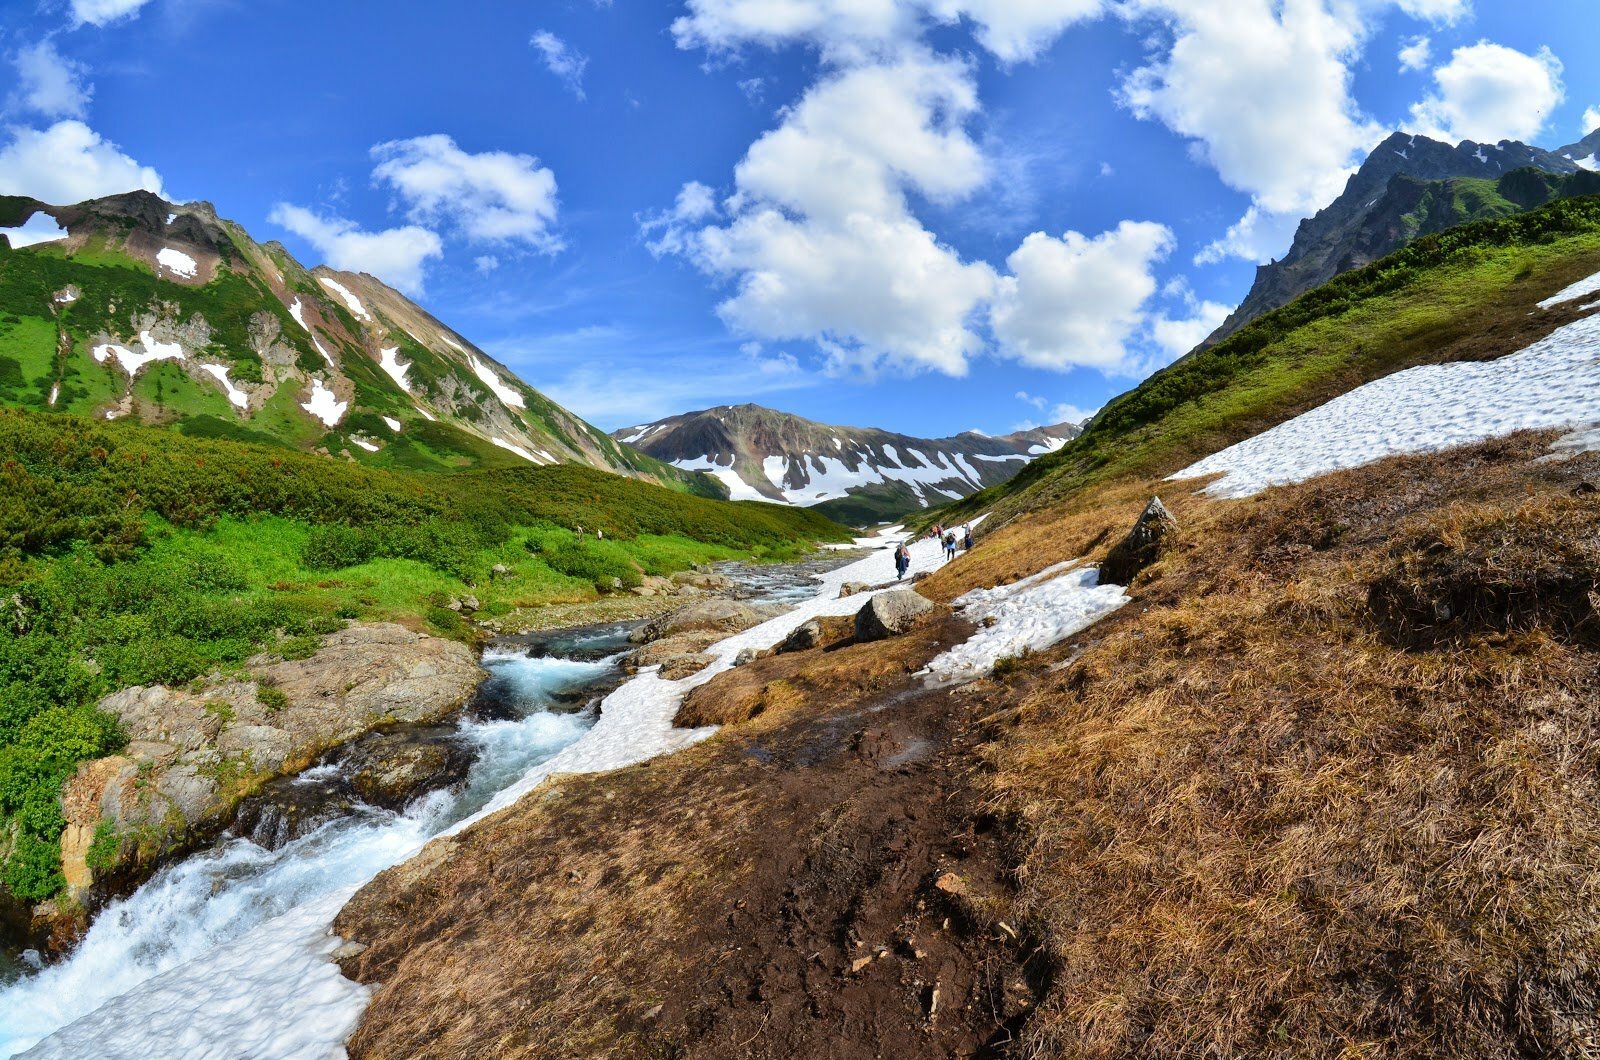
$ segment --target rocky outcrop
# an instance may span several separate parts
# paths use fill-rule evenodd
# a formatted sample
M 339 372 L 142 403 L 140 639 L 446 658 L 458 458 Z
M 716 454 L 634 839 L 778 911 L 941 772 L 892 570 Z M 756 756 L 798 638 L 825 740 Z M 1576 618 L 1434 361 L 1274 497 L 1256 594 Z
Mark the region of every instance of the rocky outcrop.
M 1129 585 L 1136 575 L 1159 557 L 1171 534 L 1177 530 L 1178 523 L 1158 497 L 1153 497 L 1126 537 L 1112 548 L 1099 567 L 1099 584 Z
M 661 664 L 675 656 L 699 653 L 711 645 L 724 638 L 725 634 L 711 631 L 701 631 L 674 635 L 642 645 L 631 653 L 627 660 L 627 666 L 634 670 Z
M 73 895 L 81 895 L 93 880 L 85 858 L 96 829 L 107 820 L 120 842 L 119 859 L 149 868 L 169 854 L 226 828 L 242 798 L 271 778 L 304 769 L 325 752 L 373 730 L 398 723 L 439 721 L 457 711 L 485 676 L 470 649 L 458 643 L 412 632 L 396 624 L 359 624 L 329 635 L 314 656 L 296 661 L 260 655 L 248 661 L 251 679 L 226 681 L 197 691 L 156 686 L 126 688 L 105 698 L 99 706 L 118 717 L 130 740 L 123 754 L 82 764 L 62 793 L 69 823 L 62 839 L 63 871 Z
M 874 595 L 857 613 L 855 619 L 855 636 L 857 641 L 866 642 L 880 640 L 906 633 L 924 616 L 932 612 L 936 605 L 912 590 L 895 590 Z
M 743 631 L 783 613 L 785 609 L 776 605 L 756 605 L 723 599 L 708 599 L 690 604 L 653 620 L 634 632 L 630 637 L 633 642 L 644 644 L 686 633 L 718 633 L 724 636 Z
M 659 675 L 663 680 L 679 680 L 696 674 L 716 661 L 716 657 L 705 653 L 674 655 L 661 664 Z
M 823 630 L 820 621 L 813 619 L 803 623 L 790 633 L 777 649 L 778 654 L 809 650 L 821 644 L 823 637 Z

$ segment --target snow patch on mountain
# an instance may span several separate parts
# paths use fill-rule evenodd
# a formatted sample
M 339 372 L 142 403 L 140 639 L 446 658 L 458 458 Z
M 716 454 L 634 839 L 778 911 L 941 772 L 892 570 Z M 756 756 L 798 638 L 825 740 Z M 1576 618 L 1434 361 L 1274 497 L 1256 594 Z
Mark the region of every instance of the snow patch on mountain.
M 406 376 L 410 363 L 401 364 L 398 359 L 398 347 L 380 348 L 380 368 L 384 371 L 404 390 L 408 393 L 412 390 L 406 381 Z
M 225 365 L 208 363 L 199 365 L 201 370 L 215 377 L 221 384 L 226 392 L 228 399 L 232 404 L 241 409 L 248 408 L 248 394 L 242 390 L 238 389 L 229 378 L 229 367 Z
M 343 300 L 349 310 L 359 319 L 369 322 L 373 319 L 357 296 L 339 282 L 327 277 L 318 277 L 320 283 Z
M 521 409 L 526 407 L 524 397 L 514 389 L 506 385 L 500 377 L 488 366 L 475 357 L 469 357 L 470 365 L 477 376 L 504 404 Z
M 194 258 L 184 252 L 171 248 L 164 248 L 156 254 L 156 259 L 159 264 L 175 274 L 188 278 L 192 278 L 196 275 L 198 267 Z
M 312 392 L 309 400 L 301 404 L 302 408 L 329 428 L 336 425 L 344 416 L 348 408 L 348 402 L 338 401 L 334 392 L 327 388 L 321 379 L 313 379 L 312 384 Z
M 1296 482 L 1337 470 L 1361 466 L 1391 455 L 1437 451 L 1529 429 L 1572 428 L 1600 422 L 1600 316 L 1590 316 L 1565 326 L 1522 351 L 1492 361 L 1420 366 L 1368 383 L 1310 411 L 1204 459 L 1170 477 L 1178 480 L 1220 473 L 1224 476 L 1207 487 L 1207 492 L 1228 497 L 1245 497 L 1274 485 Z
M 1538 303 L 1539 308 L 1546 309 L 1590 295 L 1600 290 L 1600 272 L 1575 283 L 1562 290 L 1556 294 Z
M 95 360 L 103 363 L 113 356 L 131 379 L 148 364 L 162 360 L 182 360 L 186 358 L 181 344 L 158 342 L 147 330 L 140 332 L 140 350 L 136 352 L 122 345 L 109 343 L 96 346 L 90 351 Z
M 497 446 L 513 453 L 532 463 L 537 464 L 541 463 L 540 459 L 527 450 L 503 438 L 494 437 L 490 440 Z

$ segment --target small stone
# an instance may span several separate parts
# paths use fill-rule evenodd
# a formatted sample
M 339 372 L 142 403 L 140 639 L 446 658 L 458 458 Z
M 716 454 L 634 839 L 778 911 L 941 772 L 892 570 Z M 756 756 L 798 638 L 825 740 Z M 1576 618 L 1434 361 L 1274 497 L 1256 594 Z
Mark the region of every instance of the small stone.
M 497 563 L 491 569 L 491 573 L 497 577 L 509 577 L 510 573 L 510 569 L 505 564 Z
M 755 648 L 747 647 L 740 650 L 733 659 L 733 666 L 737 667 L 745 665 L 759 658 L 760 653 Z
M 658 1003 L 643 1013 L 642 1020 L 652 1021 L 659 1017 L 664 1008 L 664 1003 Z
M 851 974 L 856 974 L 871 964 L 875 957 L 869 955 L 852 961 L 850 968 Z
M 336 963 L 358 956 L 363 953 L 370 947 L 366 944 L 355 941 L 345 941 L 334 950 L 329 956 L 332 961 Z

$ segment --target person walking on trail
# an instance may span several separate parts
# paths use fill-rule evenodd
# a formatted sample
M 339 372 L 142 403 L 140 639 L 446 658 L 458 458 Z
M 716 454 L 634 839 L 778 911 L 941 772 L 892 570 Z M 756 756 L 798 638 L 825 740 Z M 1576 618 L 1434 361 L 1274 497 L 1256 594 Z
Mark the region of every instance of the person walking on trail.
M 945 531 L 943 542 L 946 561 L 947 563 L 955 558 L 957 546 L 956 541 L 956 535 L 954 530 Z
M 970 551 L 973 546 L 973 538 L 970 524 L 963 525 L 963 551 Z
M 910 551 L 903 541 L 895 550 L 896 581 L 902 580 L 910 567 Z

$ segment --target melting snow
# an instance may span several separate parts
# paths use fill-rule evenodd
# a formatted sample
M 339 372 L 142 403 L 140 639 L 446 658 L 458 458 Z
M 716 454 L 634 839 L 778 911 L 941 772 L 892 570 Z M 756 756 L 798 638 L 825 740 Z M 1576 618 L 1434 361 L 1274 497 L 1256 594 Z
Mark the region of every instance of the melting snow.
M 1573 284 L 1554 295 L 1538 303 L 1540 309 L 1548 309 L 1560 304 L 1590 295 L 1600 290 L 1600 272 Z
M 1047 648 L 1088 627 L 1125 604 L 1129 599 L 1119 585 L 1100 585 L 1098 569 L 1078 567 L 1076 560 L 1058 564 L 1012 584 L 971 591 L 953 602 L 966 616 L 981 625 L 971 638 L 934 658 L 924 672 L 941 682 L 970 679 L 988 673 L 999 659 Z
M 59 398 L 60 382 L 53 384 L 49 399 L 49 404 L 54 406 Z
M 105 344 L 92 348 L 91 353 L 96 361 L 103 363 L 113 355 L 131 379 L 148 363 L 169 359 L 184 360 L 184 353 L 180 343 L 164 343 L 154 340 L 149 331 L 140 331 L 141 352 L 136 352 L 117 344 Z
M 397 419 L 387 416 L 383 416 L 382 419 L 389 428 L 391 430 L 398 433 L 402 430 L 401 422 Z
M 495 394 L 503 403 L 519 408 L 526 408 L 523 396 L 512 388 L 506 385 L 494 371 L 475 357 L 469 357 L 470 364 L 476 374 Z
M 415 407 L 417 412 L 423 416 L 427 420 L 431 422 L 436 422 L 436 417 L 425 409 L 424 409 L 419 405 Z
M 1592 154 L 1584 158 L 1573 159 L 1574 163 L 1581 168 L 1593 172 L 1600 172 L 1600 161 L 1597 161 L 1597 154 Z
M 357 296 L 337 281 L 326 277 L 319 277 L 319 282 L 326 288 L 339 296 L 350 310 L 357 318 L 370 322 L 372 318 Z
M 848 496 L 850 490 L 863 486 L 888 482 L 900 482 L 912 487 L 921 496 L 920 485 L 937 488 L 934 484 L 964 481 L 975 489 L 982 484 L 977 471 L 960 456 L 952 456 L 946 464 L 946 454 L 936 453 L 932 462 L 919 450 L 907 449 L 921 463 L 920 467 L 900 459 L 896 449 L 895 460 L 904 466 L 878 466 L 871 462 L 872 453 L 853 453 L 859 464 L 853 471 L 841 458 L 807 453 L 798 460 L 806 479 L 806 484 L 793 490 L 784 486 L 791 464 L 789 458 L 775 455 L 763 458 L 762 472 L 791 505 L 807 506 Z M 958 499 L 963 494 L 941 488 L 940 493 Z
M 1030 446 L 1028 453 L 1035 456 L 1051 453 L 1063 447 L 1066 443 L 1066 439 L 1051 436 L 1044 442 Z
M 302 408 L 330 428 L 336 425 L 343 417 L 348 408 L 348 402 L 338 401 L 334 392 L 328 389 L 320 379 L 313 379 L 310 401 L 300 404 Z
M 50 215 L 35 211 L 21 227 L 0 228 L 0 235 L 4 235 L 13 249 L 19 249 L 25 247 L 66 238 L 69 233 L 58 225 Z
M 331 355 L 323 346 L 317 337 L 313 333 L 312 338 L 313 345 L 330 367 L 335 367 L 335 362 Z
M 292 317 L 300 327 L 309 333 L 310 330 L 306 324 L 303 315 L 303 309 L 301 300 L 297 297 L 293 303 L 289 306 L 289 311 Z
M 81 296 L 76 288 L 69 286 L 56 293 L 53 299 L 57 304 L 69 304 L 77 300 Z
M 398 360 L 398 346 L 380 349 L 380 368 L 393 378 L 396 383 L 405 391 L 410 392 L 410 388 L 405 379 L 410 364 L 401 364 Z
M 186 278 L 193 278 L 197 271 L 197 263 L 191 256 L 183 252 L 170 248 L 164 248 L 156 254 L 156 262 L 170 271 Z
M 1489 160 L 1485 150 L 1481 145 L 1476 152 L 1475 156 L 1480 163 L 1487 164 Z
M 541 463 L 538 459 L 528 451 L 504 439 L 497 437 L 491 439 L 493 444 L 503 449 L 510 451 L 527 460 L 536 464 Z
M 374 453 L 378 452 L 380 448 L 378 444 L 358 436 L 351 436 L 350 440 L 356 445 L 364 450 Z
M 1019 461 L 1028 462 L 1031 458 L 1024 454 L 989 455 L 985 454 L 974 454 L 974 459 L 989 462 Z
M 177 213 L 168 213 L 165 224 L 170 225 L 176 220 L 178 215 Z
M 1300 481 L 1332 471 L 1359 466 L 1396 454 L 1436 451 L 1522 430 L 1573 427 L 1600 420 L 1600 317 L 1590 316 L 1565 326 L 1524 350 L 1489 362 L 1464 362 L 1412 368 L 1361 386 L 1315 409 L 1217 453 L 1169 477 L 1176 479 L 1224 473 L 1206 492 L 1229 497 L 1244 497 L 1273 485 Z
M 229 367 L 221 364 L 200 364 L 201 370 L 213 376 L 221 383 L 225 390 L 229 401 L 237 407 L 243 409 L 248 406 L 248 394 L 235 386 L 229 379 Z

